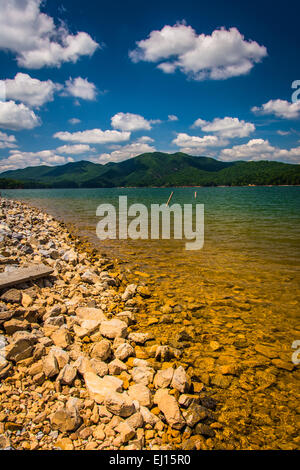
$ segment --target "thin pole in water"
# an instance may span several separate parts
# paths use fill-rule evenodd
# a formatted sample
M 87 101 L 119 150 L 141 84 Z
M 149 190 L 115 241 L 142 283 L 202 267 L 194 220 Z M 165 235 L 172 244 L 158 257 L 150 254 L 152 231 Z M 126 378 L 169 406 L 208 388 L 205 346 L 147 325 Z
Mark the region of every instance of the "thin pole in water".
M 194 196 L 196 200 L 197 197 L 197 191 L 195 191 Z
M 174 191 L 172 191 L 168 200 L 166 204 L 166 206 L 168 206 L 171 200 L 174 193 Z

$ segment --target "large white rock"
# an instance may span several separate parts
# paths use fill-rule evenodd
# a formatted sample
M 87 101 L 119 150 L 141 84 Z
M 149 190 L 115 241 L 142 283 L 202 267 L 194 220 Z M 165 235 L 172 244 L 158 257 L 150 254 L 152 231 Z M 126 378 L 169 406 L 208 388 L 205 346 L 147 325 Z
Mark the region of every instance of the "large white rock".
M 100 333 L 104 336 L 110 339 L 113 339 L 117 337 L 121 337 L 125 338 L 127 335 L 127 324 L 124 322 L 120 320 L 116 319 L 112 319 L 112 320 L 103 321 L 100 326 Z
M 115 377 L 109 376 L 105 376 L 101 378 L 92 372 L 87 372 L 84 374 L 84 378 L 87 389 L 91 398 L 100 404 L 104 404 L 106 400 L 111 394 L 122 391 L 123 381 Z
M 153 382 L 154 372 L 155 371 L 151 368 L 142 366 L 140 367 L 134 367 L 130 372 L 132 376 L 133 381 L 138 384 L 142 384 L 147 385 Z
M 179 366 L 174 372 L 171 384 L 171 387 L 174 388 L 182 393 L 185 393 L 189 388 L 189 379 L 183 367 Z
M 100 322 L 108 320 L 107 319 L 102 310 L 97 308 L 81 307 L 80 307 L 76 309 L 76 316 L 82 319 L 87 320 L 96 320 Z
M 168 388 L 172 380 L 174 372 L 174 369 L 172 368 L 168 368 L 166 369 L 165 369 L 158 371 L 154 379 L 154 384 L 156 388 Z
M 115 357 L 123 361 L 127 359 L 129 357 L 134 355 L 134 350 L 132 346 L 128 343 L 124 343 L 120 345 L 119 345 L 115 351 Z
M 113 392 L 107 396 L 106 395 L 105 404 L 106 408 L 112 413 L 119 416 L 124 417 L 128 417 L 137 411 L 133 402 L 125 392 L 123 393 Z

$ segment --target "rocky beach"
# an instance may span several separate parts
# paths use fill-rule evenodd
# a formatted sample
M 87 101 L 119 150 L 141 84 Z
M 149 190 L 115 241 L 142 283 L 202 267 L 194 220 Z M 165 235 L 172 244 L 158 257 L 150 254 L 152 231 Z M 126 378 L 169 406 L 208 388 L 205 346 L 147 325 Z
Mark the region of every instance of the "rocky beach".
M 22 450 L 116 450 L 203 449 L 222 448 L 223 437 L 218 435 L 223 426 L 218 420 L 217 403 L 201 381 L 187 373 L 187 363 L 181 363 L 182 350 L 162 341 L 137 322 L 138 315 L 151 300 L 152 294 L 145 281 L 135 284 L 129 283 L 125 275 L 112 260 L 85 249 L 80 239 L 70 234 L 64 225 L 45 213 L 20 202 L 2 199 L 0 209 L 0 268 L 2 280 L 42 264 L 48 273 L 36 279 L 28 279 L 0 290 L 0 448 Z M 168 324 L 173 307 L 169 304 L 161 313 Z M 146 320 L 149 327 L 158 321 L 150 317 Z

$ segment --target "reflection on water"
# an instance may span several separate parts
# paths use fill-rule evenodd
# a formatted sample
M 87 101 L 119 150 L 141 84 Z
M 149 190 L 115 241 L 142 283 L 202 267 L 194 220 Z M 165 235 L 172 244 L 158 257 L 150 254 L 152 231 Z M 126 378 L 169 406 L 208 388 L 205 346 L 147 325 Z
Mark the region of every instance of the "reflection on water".
M 300 193 L 297 187 L 250 188 L 197 188 L 197 202 L 205 204 L 205 245 L 201 251 L 185 251 L 184 241 L 164 240 L 108 240 L 100 242 L 95 235 L 96 207 L 103 202 L 117 203 L 119 195 L 127 195 L 129 204 L 137 202 L 147 205 L 166 202 L 172 189 L 120 189 L 4 191 L 4 195 L 29 202 L 76 226 L 77 231 L 88 238 L 101 251 L 121 260 L 131 280 L 147 281 L 153 288 L 153 297 L 139 317 L 140 326 L 152 331 L 163 341 L 178 346 L 178 334 L 184 330 L 192 338 L 184 344 L 184 359 L 191 372 L 220 400 L 220 420 L 224 426 L 224 445 L 228 448 L 299 448 L 299 433 L 297 427 L 299 384 L 299 369 L 291 363 L 292 341 L 300 339 L 299 316 L 299 263 Z M 174 189 L 173 203 L 194 203 L 194 188 Z M 162 312 L 169 312 L 173 317 L 171 324 L 163 317 Z M 148 324 L 149 317 L 157 317 L 158 323 Z M 151 277 L 141 277 L 136 271 L 147 273 Z M 217 342 L 220 347 L 211 347 L 211 342 Z

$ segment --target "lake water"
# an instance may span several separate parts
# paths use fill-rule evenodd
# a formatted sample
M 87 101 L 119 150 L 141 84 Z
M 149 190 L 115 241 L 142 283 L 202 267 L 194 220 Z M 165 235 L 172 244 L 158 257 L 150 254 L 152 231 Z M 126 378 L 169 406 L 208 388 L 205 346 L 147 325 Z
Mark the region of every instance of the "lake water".
M 153 290 L 153 297 L 139 312 L 140 327 L 152 332 L 164 342 L 175 344 L 182 329 L 190 335 L 191 341 L 185 341 L 183 359 L 190 371 L 220 402 L 219 410 L 223 424 L 224 448 L 262 449 L 299 448 L 299 430 L 296 425 L 299 414 L 299 367 L 292 363 L 292 343 L 300 338 L 299 314 L 300 206 L 300 187 L 236 187 L 230 188 L 180 188 L 17 190 L 1 191 L 3 196 L 24 201 L 43 209 L 70 225 L 81 235 L 87 238 L 98 249 L 119 260 L 130 281 L 145 281 Z M 175 191 L 171 203 L 187 204 L 195 202 L 194 194 L 197 190 L 197 202 L 205 205 L 205 240 L 203 249 L 198 251 L 186 251 L 182 240 L 98 240 L 95 231 L 97 221 L 96 211 L 97 205 L 108 202 L 117 205 L 119 195 L 128 195 L 128 205 L 138 202 L 146 205 L 166 203 L 171 191 Z M 161 321 L 161 306 L 165 312 L 170 311 L 174 319 L 171 324 Z M 157 318 L 157 323 L 149 324 L 149 318 Z M 218 342 L 218 347 L 211 342 Z M 228 367 L 224 374 L 224 366 Z

